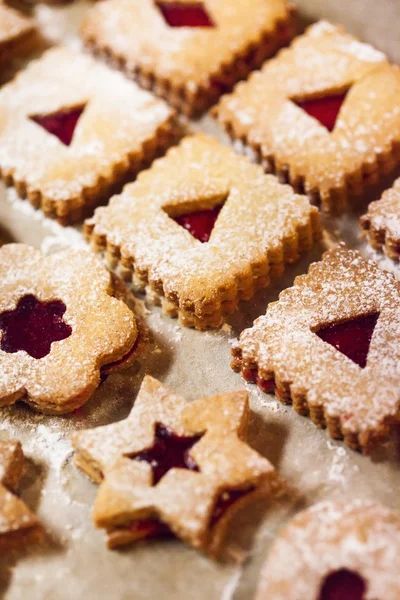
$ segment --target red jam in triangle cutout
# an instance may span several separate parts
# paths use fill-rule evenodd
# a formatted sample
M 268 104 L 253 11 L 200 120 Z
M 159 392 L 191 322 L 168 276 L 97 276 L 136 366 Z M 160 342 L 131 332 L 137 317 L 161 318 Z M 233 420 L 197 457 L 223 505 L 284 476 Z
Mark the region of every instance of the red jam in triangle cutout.
M 163 16 L 166 23 L 171 27 L 214 28 L 215 24 L 211 18 L 202 2 L 192 2 L 188 3 L 182 2 L 166 2 L 161 0 L 156 3 Z
M 379 313 L 376 313 L 359 317 L 339 323 L 325 326 L 319 329 L 316 333 L 320 339 L 336 348 L 340 352 L 346 356 L 362 368 L 366 366 L 370 345 L 375 327 L 379 317 Z
M 318 600 L 365 600 L 366 587 L 366 583 L 358 574 L 348 570 L 342 569 L 332 573 L 324 580 Z
M 321 98 L 304 100 L 300 102 L 295 103 L 312 117 L 320 122 L 328 131 L 332 132 L 335 126 L 337 118 L 347 94 L 347 92 L 344 94 L 328 96 Z
M 192 236 L 203 243 L 208 242 L 222 207 L 222 204 L 211 209 L 195 211 L 190 213 L 179 216 L 174 219 L 177 223 L 190 232 Z
M 86 106 L 80 106 L 69 110 L 67 109 L 52 114 L 31 116 L 30 119 L 45 129 L 49 133 L 57 137 L 64 145 L 69 146 L 72 141 L 75 129 L 82 114 Z
M 147 462 L 151 465 L 153 474 L 153 485 L 156 485 L 169 470 L 173 468 L 187 469 L 199 472 L 199 468 L 194 459 L 190 456 L 189 451 L 201 438 L 202 434 L 197 436 L 185 437 L 179 436 L 161 423 L 157 423 L 156 427 L 154 444 L 151 448 L 130 457 L 134 460 Z
M 50 353 L 52 343 L 68 338 L 72 332 L 71 326 L 63 322 L 63 316 L 66 310 L 65 304 L 58 300 L 42 302 L 32 295 L 27 295 L 20 299 L 15 309 L 0 314 L 0 327 L 3 331 L 1 342 L 1 349 L 8 353 L 14 353 L 18 351 L 26 351 L 32 358 L 41 359 Z

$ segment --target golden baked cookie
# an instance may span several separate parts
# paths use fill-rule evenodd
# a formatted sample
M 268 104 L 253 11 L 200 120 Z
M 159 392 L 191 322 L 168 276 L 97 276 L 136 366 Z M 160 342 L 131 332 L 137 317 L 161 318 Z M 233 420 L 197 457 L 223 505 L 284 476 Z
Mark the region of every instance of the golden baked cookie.
M 308 274 L 296 278 L 294 286 L 280 293 L 279 301 L 269 305 L 265 316 L 259 317 L 251 328 L 244 331 L 232 349 L 234 370 L 240 371 L 247 381 L 256 382 L 264 392 L 275 391 L 278 399 L 287 404 L 292 403 L 296 411 L 311 418 L 318 427 L 327 427 L 331 437 L 344 440 L 351 448 L 367 451 L 370 447 L 386 438 L 391 425 L 398 421 L 400 402 L 400 374 L 399 370 L 400 350 L 398 340 L 400 333 L 400 284 L 391 273 L 380 270 L 373 262 L 365 261 L 358 252 L 340 246 L 325 253 L 322 261 L 311 265 Z
M 349 502 L 321 502 L 298 514 L 283 530 L 273 544 L 268 558 L 262 571 L 256 600 L 396 600 L 400 597 L 400 516 L 381 505 L 361 500 Z
M 8 66 L 11 60 L 19 56 L 26 54 L 35 48 L 39 40 L 38 33 L 34 21 L 11 8 L 6 6 L 4 2 L 0 0 L 0 68 Z
M 215 115 L 234 140 L 240 140 L 252 148 L 267 170 L 276 173 L 300 192 L 304 191 L 326 211 L 339 212 L 345 209 L 349 198 L 361 194 L 367 184 L 375 183 L 385 173 L 391 171 L 400 160 L 400 69 L 389 64 L 385 55 L 348 34 L 341 28 L 322 21 L 310 27 L 305 34 L 295 39 L 289 49 L 281 51 L 276 58 L 266 63 L 261 71 L 254 73 L 247 82 L 238 85 L 233 94 L 224 96 L 215 110 Z
M 260 67 L 263 61 L 291 39 L 295 33 L 294 8 L 285 0 L 202 0 L 186 0 L 182 2 L 172 0 L 112 0 L 97 4 L 89 13 L 82 26 L 82 34 L 84 41 L 96 54 L 100 54 L 111 60 L 116 66 L 137 79 L 143 87 L 150 89 L 180 110 L 191 116 L 196 116 L 203 112 L 240 79 L 245 78 L 252 69 Z
M 361 226 L 365 236 L 372 247 L 378 250 L 383 249 L 387 256 L 394 260 L 399 260 L 400 256 L 400 179 L 397 179 L 392 188 L 384 192 L 380 200 L 371 203 L 368 208 L 368 212 L 361 218 Z
M 149 170 L 141 174 L 135 183 L 126 186 L 122 194 L 111 199 L 108 207 L 98 208 L 93 217 L 85 222 L 85 232 L 96 250 L 105 251 L 113 268 L 119 263 L 124 277 L 132 280 L 139 289 L 148 291 L 154 301 L 162 303 L 164 312 L 173 317 L 178 316 L 183 325 L 200 329 L 220 326 L 226 314 L 237 310 L 239 300 L 249 300 L 256 290 L 269 284 L 271 275 L 282 274 L 284 263 L 295 262 L 300 252 L 309 251 L 320 233 L 318 211 L 310 205 L 306 197 L 295 195 L 289 186 L 283 186 L 272 176 L 266 176 L 261 168 L 212 138 L 199 134 L 187 138 L 177 147 L 172 149 Z
M 232 392 L 188 403 L 152 377 L 146 375 L 132 410 L 127 419 L 118 423 L 73 434 L 72 442 L 76 452 L 76 465 L 101 486 L 94 507 L 93 517 L 96 526 L 106 530 L 109 548 L 115 548 L 143 539 L 172 533 L 187 543 L 214 556 L 219 552 L 225 531 L 234 513 L 257 497 L 270 498 L 281 489 L 282 483 L 270 462 L 250 448 L 245 441 L 249 411 L 247 392 Z
M 67 48 L 60 47 L 48 51 L 0 91 L 0 173 L 7 184 L 14 184 L 20 196 L 25 197 L 36 207 L 41 208 L 47 216 L 55 218 L 63 225 L 79 220 L 128 177 L 132 177 L 175 141 L 177 133 L 173 111 L 165 103 L 139 88 L 121 75 L 96 62 L 90 57 Z
M 20 442 L 13 440 L 8 441 L 0 441 L 0 558 L 2 552 L 4 554 L 17 547 L 21 547 L 31 542 L 38 541 L 42 533 L 39 523 L 34 515 L 24 503 L 24 502 L 14 495 L 22 474 L 24 462 L 24 457 Z
M 110 274 L 98 259 L 90 253 L 83 250 L 70 249 L 44 257 L 41 252 L 23 244 L 8 244 L 0 248 L 0 406 L 11 405 L 20 399 L 41 412 L 52 414 L 63 414 L 82 406 L 93 394 L 108 369 L 123 368 L 125 360 L 130 361 L 138 340 L 138 333 L 134 315 L 124 302 L 114 297 L 114 288 Z

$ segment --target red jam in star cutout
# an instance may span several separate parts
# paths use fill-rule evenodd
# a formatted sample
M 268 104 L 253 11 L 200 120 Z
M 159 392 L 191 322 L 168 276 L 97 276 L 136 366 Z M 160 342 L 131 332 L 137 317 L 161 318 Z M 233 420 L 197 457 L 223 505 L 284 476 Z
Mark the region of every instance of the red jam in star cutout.
M 203 243 L 208 242 L 222 207 L 222 204 L 211 209 L 195 211 L 194 212 L 182 215 L 174 219 L 177 223 L 190 232 L 192 236 Z
M 320 328 L 316 333 L 320 339 L 331 345 L 362 368 L 365 368 L 367 361 L 370 345 L 375 327 L 379 317 L 379 312 L 373 314 L 359 317 L 340 323 L 330 325 Z
M 318 600 L 365 600 L 366 587 L 366 583 L 358 574 L 348 570 L 343 569 L 334 572 L 327 576 L 322 586 Z
M 171 27 L 182 27 L 205 28 L 210 28 L 215 27 L 215 24 L 209 15 L 203 3 L 199 2 L 183 3 L 185 2 L 167 2 L 159 1 L 156 3 L 163 16 L 166 23 Z
M 155 441 L 153 446 L 147 450 L 131 456 L 132 460 L 145 461 L 151 465 L 153 473 L 153 485 L 156 485 L 169 470 L 173 468 L 187 469 L 199 472 L 199 468 L 194 459 L 190 456 L 189 451 L 201 438 L 203 434 L 195 436 L 187 437 L 179 436 L 161 423 L 156 423 Z
M 31 116 L 30 119 L 45 129 L 49 133 L 57 137 L 64 145 L 68 146 L 71 144 L 75 129 L 82 114 L 86 106 L 81 106 L 68 110 L 63 110 L 52 114 Z
M 338 115 L 348 92 L 343 94 L 314 99 L 310 99 L 298 102 L 295 103 L 312 117 L 320 122 L 328 131 L 332 132 L 335 126 Z
M 0 314 L 0 328 L 3 332 L 1 343 L 1 349 L 8 353 L 14 353 L 18 351 L 26 351 L 32 358 L 41 359 L 50 353 L 52 343 L 68 338 L 72 332 L 72 327 L 63 321 L 63 316 L 66 310 L 64 303 L 58 300 L 42 302 L 32 295 L 27 295 L 20 299 L 15 309 Z

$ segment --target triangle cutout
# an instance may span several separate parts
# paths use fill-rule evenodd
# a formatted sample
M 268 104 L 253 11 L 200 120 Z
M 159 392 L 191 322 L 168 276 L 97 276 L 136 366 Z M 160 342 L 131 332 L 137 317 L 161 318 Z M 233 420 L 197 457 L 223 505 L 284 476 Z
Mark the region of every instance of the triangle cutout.
M 166 23 L 171 27 L 211 28 L 215 28 L 215 24 L 211 18 L 204 5 L 203 2 L 185 2 L 181 1 L 173 2 L 159 0 L 155 3 L 162 15 Z
M 294 103 L 301 108 L 322 125 L 330 132 L 334 130 L 339 113 L 347 95 L 347 91 L 343 94 L 330 95 L 321 98 L 309 99 Z
M 370 345 L 375 327 L 379 317 L 379 313 L 372 314 L 358 317 L 340 323 L 328 325 L 321 328 L 315 332 L 317 336 L 325 342 L 328 343 L 362 368 L 366 367 Z
M 69 146 L 72 141 L 75 129 L 81 116 L 85 109 L 85 105 L 84 105 L 44 115 L 29 116 L 30 119 L 45 129 L 49 133 L 57 137 L 64 145 Z
M 175 221 L 185 229 L 194 237 L 201 242 L 205 243 L 209 241 L 211 234 L 223 205 L 222 203 L 210 209 L 200 210 L 184 214 L 174 218 Z

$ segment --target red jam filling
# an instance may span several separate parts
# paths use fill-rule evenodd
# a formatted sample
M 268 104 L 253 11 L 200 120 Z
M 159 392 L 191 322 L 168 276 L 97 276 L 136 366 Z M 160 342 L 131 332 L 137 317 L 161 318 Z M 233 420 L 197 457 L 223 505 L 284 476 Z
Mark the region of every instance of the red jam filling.
M 169 470 L 173 468 L 188 469 L 194 471 L 199 472 L 199 468 L 194 459 L 190 456 L 189 451 L 201 438 L 203 434 L 200 435 L 187 437 L 179 436 L 161 423 L 157 423 L 156 427 L 154 444 L 151 448 L 130 457 L 134 460 L 147 462 L 151 465 L 153 474 L 153 485 L 156 485 Z
M 131 358 L 131 357 L 136 351 L 139 344 L 139 336 L 138 336 L 130 350 L 120 359 L 111 363 L 109 363 L 101 367 L 100 374 L 102 384 L 107 380 L 110 371 L 116 367 L 122 365 Z
M 14 353 L 18 351 L 26 351 L 32 358 L 41 359 L 50 353 L 52 343 L 68 338 L 72 332 L 72 327 L 63 321 L 63 316 L 66 310 L 65 304 L 59 300 L 42 302 L 32 295 L 27 295 L 20 299 L 15 309 L 0 314 L 0 327 L 3 331 L 1 343 L 1 349 L 8 353 Z
M 310 99 L 299 102 L 295 103 L 312 117 L 320 122 L 328 131 L 332 132 L 335 126 L 338 115 L 348 92 L 343 94 L 314 99 Z
M 208 242 L 222 207 L 222 205 L 210 209 L 197 211 L 180 216 L 174 219 L 177 223 L 190 232 L 191 235 L 201 242 L 204 243 Z
M 367 587 L 365 581 L 357 573 L 344 569 L 333 572 L 327 576 L 322 586 L 318 600 L 364 600 Z
M 379 317 L 379 313 L 375 313 L 370 315 L 358 317 L 341 323 L 326 326 L 319 329 L 315 334 L 321 339 L 331 345 L 362 368 L 365 368 L 367 361 L 369 349 L 375 327 Z
M 189 3 L 179 2 L 167 2 L 159 1 L 156 3 L 163 16 L 166 23 L 171 27 L 215 28 L 215 24 L 211 18 L 202 2 L 193 2 Z
M 213 527 L 221 518 L 227 511 L 233 505 L 240 499 L 251 492 L 254 488 L 243 490 L 226 490 L 221 493 L 217 499 L 214 508 L 211 518 L 210 522 L 210 526 Z
M 38 115 L 30 117 L 33 121 L 45 129 L 49 133 L 56 136 L 64 145 L 69 146 L 72 140 L 76 126 L 86 106 L 81 106 L 69 110 L 65 110 L 46 115 Z

